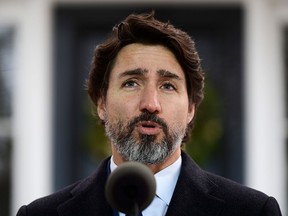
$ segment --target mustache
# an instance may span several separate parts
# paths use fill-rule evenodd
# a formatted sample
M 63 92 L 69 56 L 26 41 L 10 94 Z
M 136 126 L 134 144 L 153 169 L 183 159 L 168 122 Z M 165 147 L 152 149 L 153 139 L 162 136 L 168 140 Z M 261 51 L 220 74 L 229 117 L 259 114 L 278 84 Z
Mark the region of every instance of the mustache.
M 137 124 L 143 121 L 150 121 L 159 124 L 162 128 L 165 134 L 168 134 L 168 126 L 166 122 L 161 118 L 154 113 L 145 112 L 143 113 L 137 117 L 136 117 L 130 121 L 127 127 L 130 133 L 132 133 L 133 129 L 135 128 Z

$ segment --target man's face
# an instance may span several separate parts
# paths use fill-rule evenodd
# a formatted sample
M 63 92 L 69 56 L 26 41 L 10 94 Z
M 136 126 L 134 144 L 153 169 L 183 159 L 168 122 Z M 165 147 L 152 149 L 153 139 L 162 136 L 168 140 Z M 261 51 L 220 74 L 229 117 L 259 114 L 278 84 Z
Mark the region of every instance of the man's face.
M 105 129 L 108 137 L 111 141 L 115 150 L 115 154 L 119 155 L 125 161 L 138 161 L 147 164 L 155 164 L 162 163 L 178 149 L 179 150 L 183 138 L 188 124 L 192 119 L 194 115 L 194 105 L 189 105 L 185 77 L 184 73 L 172 52 L 163 46 L 157 45 L 130 44 L 121 49 L 116 58 L 109 77 L 109 84 L 105 101 L 100 99 L 98 105 L 97 109 L 99 116 L 105 123 Z

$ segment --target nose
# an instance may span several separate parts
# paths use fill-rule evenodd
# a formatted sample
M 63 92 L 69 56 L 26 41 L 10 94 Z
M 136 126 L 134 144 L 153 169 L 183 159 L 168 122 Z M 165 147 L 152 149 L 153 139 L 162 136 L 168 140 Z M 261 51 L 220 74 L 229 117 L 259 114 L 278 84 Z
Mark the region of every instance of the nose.
M 146 87 L 146 89 L 144 89 L 141 95 L 139 108 L 141 112 L 146 112 L 148 111 L 150 113 L 159 113 L 162 111 L 160 102 L 158 96 L 157 90 L 155 89 L 150 87 Z

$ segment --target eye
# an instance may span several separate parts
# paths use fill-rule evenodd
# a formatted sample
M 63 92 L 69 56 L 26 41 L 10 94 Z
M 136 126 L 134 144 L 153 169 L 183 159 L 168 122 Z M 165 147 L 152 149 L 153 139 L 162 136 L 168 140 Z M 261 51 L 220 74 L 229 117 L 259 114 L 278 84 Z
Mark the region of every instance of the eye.
M 176 87 L 172 84 L 169 82 L 164 83 L 161 87 L 161 89 L 167 90 L 171 91 L 176 90 Z
M 127 81 L 122 84 L 123 87 L 130 88 L 138 86 L 138 83 L 136 81 L 132 80 L 129 80 Z

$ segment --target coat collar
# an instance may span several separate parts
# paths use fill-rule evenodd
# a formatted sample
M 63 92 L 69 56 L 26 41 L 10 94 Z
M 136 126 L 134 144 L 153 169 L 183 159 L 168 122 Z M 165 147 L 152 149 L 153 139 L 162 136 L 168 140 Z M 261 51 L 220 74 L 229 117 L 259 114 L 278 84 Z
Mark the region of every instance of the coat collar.
M 169 207 L 167 211 L 167 216 L 178 215 L 186 216 L 190 215 L 205 216 L 211 215 L 215 216 L 219 215 L 225 204 L 224 200 L 217 198 L 214 194 L 218 191 L 218 186 L 209 179 L 206 173 L 200 168 L 196 164 L 186 153 L 182 152 L 182 165 L 181 170 L 177 184 Z

